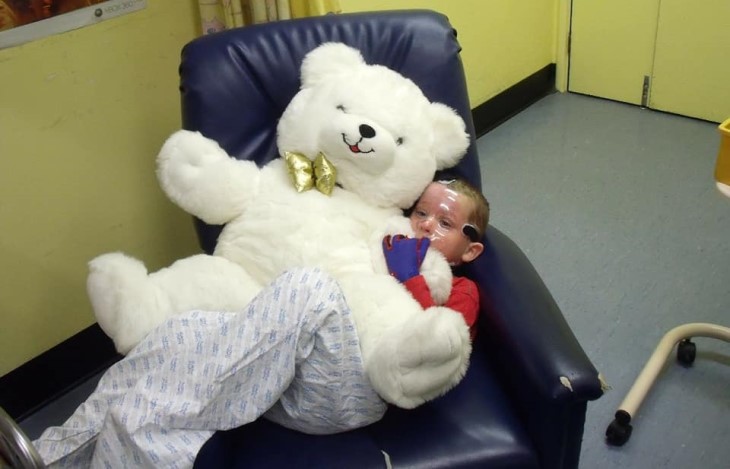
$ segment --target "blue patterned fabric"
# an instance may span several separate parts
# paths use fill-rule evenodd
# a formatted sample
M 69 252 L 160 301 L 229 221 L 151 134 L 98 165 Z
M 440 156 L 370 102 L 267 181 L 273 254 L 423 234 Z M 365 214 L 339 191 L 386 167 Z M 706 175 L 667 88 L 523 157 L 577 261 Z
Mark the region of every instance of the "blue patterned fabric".
M 216 431 L 238 427 L 263 416 L 284 426 L 307 433 L 322 434 L 342 432 L 371 424 L 383 416 L 386 406 L 372 389 L 364 375 L 356 331 L 348 307 L 336 282 L 320 270 L 297 269 L 285 273 L 257 296 L 245 310 L 236 313 L 195 311 L 182 314 L 169 320 L 154 331 L 126 357 L 106 371 L 95 391 L 62 426 L 47 429 L 34 444 L 49 467 L 191 467 L 200 447 Z

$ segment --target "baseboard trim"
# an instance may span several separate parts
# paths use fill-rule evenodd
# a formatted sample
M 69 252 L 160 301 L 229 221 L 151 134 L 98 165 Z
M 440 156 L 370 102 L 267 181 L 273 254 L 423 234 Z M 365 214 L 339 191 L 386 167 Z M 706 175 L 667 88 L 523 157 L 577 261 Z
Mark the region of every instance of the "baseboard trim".
M 116 352 L 112 342 L 98 326 L 94 324 L 0 378 L 0 406 L 15 420 L 20 421 L 37 411 L 45 405 L 66 393 L 108 367 L 121 358 Z
M 471 110 L 477 137 L 482 136 L 540 99 L 556 91 L 555 84 L 556 64 L 549 64 L 516 84 Z
M 114 350 L 113 344 L 96 323 L 0 378 L 0 405 L 10 416 L 19 421 L 32 414 L 48 403 L 61 396 L 119 360 L 121 356 Z M 555 90 L 555 64 L 550 64 L 472 110 L 472 115 L 477 136 L 482 136 L 522 110 Z

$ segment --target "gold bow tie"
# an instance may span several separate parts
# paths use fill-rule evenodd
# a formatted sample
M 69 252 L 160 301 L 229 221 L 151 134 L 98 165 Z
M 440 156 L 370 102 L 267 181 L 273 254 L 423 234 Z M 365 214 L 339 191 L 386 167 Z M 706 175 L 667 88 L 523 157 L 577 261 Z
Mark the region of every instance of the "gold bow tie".
M 311 189 L 315 187 L 322 193 L 326 195 L 330 195 L 334 189 L 336 177 L 336 167 L 320 152 L 313 162 L 303 154 L 291 152 L 285 152 L 285 159 L 287 164 L 287 168 L 293 184 L 297 192 L 303 192 Z

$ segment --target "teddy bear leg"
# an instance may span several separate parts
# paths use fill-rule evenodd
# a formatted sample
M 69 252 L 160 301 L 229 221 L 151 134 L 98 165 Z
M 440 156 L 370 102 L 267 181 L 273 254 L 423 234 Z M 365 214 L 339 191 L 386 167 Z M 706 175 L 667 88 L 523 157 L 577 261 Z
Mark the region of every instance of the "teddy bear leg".
M 385 400 L 403 408 L 413 408 L 425 402 L 442 395 L 457 384 L 463 377 L 468 366 L 471 346 L 468 328 L 462 317 L 451 309 L 440 307 L 433 307 L 414 315 L 408 322 L 385 333 L 380 340 L 365 358 L 365 367 L 372 384 Z
M 243 268 L 222 257 L 203 255 L 198 255 L 180 260 L 168 267 L 149 275 L 141 261 L 120 253 L 108 253 L 93 259 L 89 264 L 90 273 L 87 279 L 87 290 L 96 318 L 101 328 L 114 342 L 118 352 L 125 354 L 137 344 L 153 329 L 173 315 L 196 309 L 222 311 L 231 311 L 243 308 L 259 291 L 260 287 Z
M 461 315 L 446 307 L 432 307 L 424 311 L 403 286 L 390 276 L 378 275 L 354 274 L 341 277 L 340 281 L 348 303 L 352 310 L 358 332 L 365 371 L 373 387 L 384 400 L 403 408 L 412 408 L 441 395 L 458 383 L 465 373 L 471 351 L 471 345 L 468 327 Z

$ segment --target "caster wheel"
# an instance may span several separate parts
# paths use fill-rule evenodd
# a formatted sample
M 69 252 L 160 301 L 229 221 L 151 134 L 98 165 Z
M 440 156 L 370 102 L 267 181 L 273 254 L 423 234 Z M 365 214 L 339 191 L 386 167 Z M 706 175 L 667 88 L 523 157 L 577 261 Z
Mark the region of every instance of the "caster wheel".
M 687 366 L 691 366 L 695 360 L 696 356 L 696 345 L 689 339 L 685 339 L 680 342 L 677 347 L 677 359 L 682 365 Z
M 626 411 L 620 410 L 615 413 L 615 418 L 608 427 L 606 431 L 606 442 L 613 446 L 623 446 L 629 439 L 632 432 L 632 426 L 630 425 L 631 417 Z

